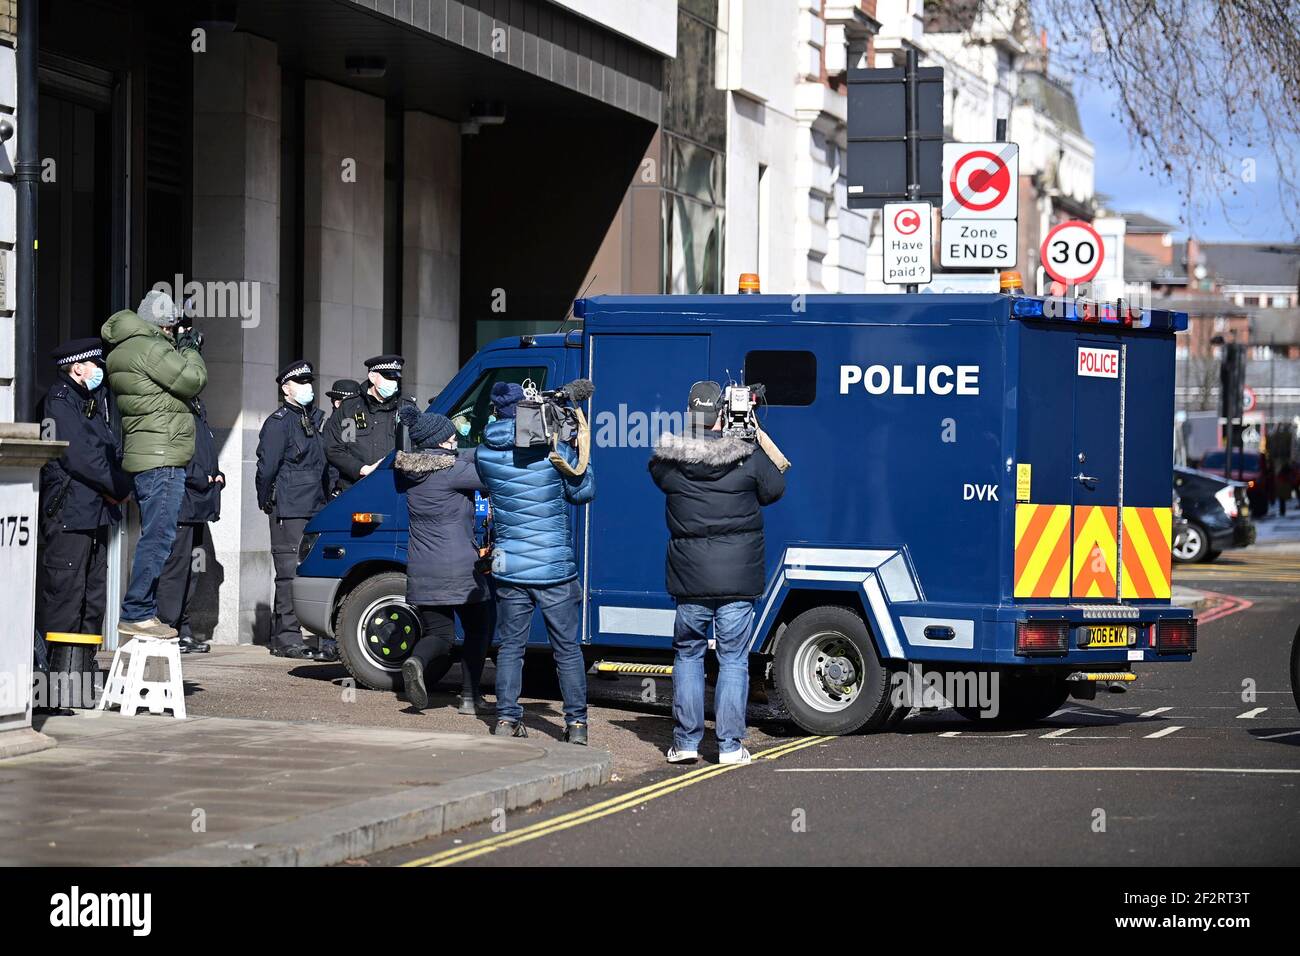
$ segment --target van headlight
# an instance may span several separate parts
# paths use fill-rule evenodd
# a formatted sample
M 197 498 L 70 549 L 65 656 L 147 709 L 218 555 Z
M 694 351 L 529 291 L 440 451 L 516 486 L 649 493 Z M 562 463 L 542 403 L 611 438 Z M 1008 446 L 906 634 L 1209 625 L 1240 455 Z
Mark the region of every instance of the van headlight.
M 320 536 L 320 533 L 305 533 L 301 539 L 298 551 L 298 561 L 300 564 L 305 561 Z

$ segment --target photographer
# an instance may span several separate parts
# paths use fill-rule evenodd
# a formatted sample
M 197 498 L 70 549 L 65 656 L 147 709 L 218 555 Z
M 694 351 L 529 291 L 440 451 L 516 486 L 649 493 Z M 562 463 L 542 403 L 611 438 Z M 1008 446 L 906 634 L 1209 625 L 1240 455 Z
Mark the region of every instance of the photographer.
M 519 701 L 524 653 L 535 608 L 540 610 L 547 628 L 564 703 L 565 741 L 577 744 L 587 744 L 586 666 L 579 641 L 582 598 L 569 520 L 569 506 L 589 503 L 594 496 L 594 474 L 570 445 L 516 447 L 516 413 L 525 391 L 518 384 L 497 382 L 489 394 L 498 419 L 488 425 L 476 454 L 477 471 L 492 500 L 495 535 L 492 574 L 496 582 L 498 647 L 496 680 L 497 718 L 494 734 L 526 738 Z
M 173 639 L 178 632 L 158 619 L 156 586 L 176 536 L 181 503 L 185 493 L 185 473 L 195 449 L 195 421 L 189 402 L 207 386 L 207 370 L 200 353 L 202 336 L 182 331 L 185 316 L 166 293 L 154 289 L 145 295 L 137 312 L 122 310 L 110 317 L 101 329 L 103 339 L 114 347 L 107 357 L 107 379 L 121 415 L 124 444 L 123 470 L 131 474 L 141 515 L 141 532 L 120 616 L 119 635 Z
M 720 667 L 715 696 L 716 731 L 722 764 L 747 763 L 751 757 L 743 745 L 749 673 L 748 640 L 755 602 L 765 587 L 765 549 L 761 508 L 778 500 L 786 488 L 782 472 L 756 440 L 723 434 L 723 389 L 714 381 L 696 382 L 689 395 L 686 434 L 662 436 L 648 465 L 653 481 L 666 494 L 666 512 L 670 538 L 667 554 L 667 589 L 677 602 L 674 636 L 673 693 L 674 743 L 666 755 L 670 763 L 695 762 L 704 732 L 705 680 L 704 659 L 711 624 Z

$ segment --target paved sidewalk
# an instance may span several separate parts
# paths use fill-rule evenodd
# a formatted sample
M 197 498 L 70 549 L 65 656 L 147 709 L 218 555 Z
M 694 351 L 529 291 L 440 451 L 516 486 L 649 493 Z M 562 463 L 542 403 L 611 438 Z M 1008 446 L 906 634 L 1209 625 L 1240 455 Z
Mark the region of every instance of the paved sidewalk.
M 1274 513 L 1261 517 L 1256 517 L 1255 522 L 1257 535 L 1256 544 L 1264 545 L 1300 543 L 1300 507 L 1291 507 L 1285 518 Z
M 0 865 L 328 865 L 488 819 L 495 808 L 514 809 L 608 781 L 613 761 L 607 752 L 542 739 L 502 740 L 484 735 L 212 717 L 125 717 L 90 712 L 38 720 L 39 729 L 59 741 L 55 749 L 0 762 Z

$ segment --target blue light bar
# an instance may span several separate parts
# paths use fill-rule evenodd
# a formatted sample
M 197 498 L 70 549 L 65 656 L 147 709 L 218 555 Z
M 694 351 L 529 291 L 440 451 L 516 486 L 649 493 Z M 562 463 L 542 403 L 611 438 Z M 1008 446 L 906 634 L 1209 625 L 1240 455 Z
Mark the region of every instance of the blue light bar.
M 1011 305 L 1012 318 L 1076 323 L 1105 328 L 1130 328 L 1140 330 L 1148 329 L 1156 331 L 1185 331 L 1188 324 L 1187 313 L 1156 309 L 1137 310 L 1121 303 L 1106 303 L 1057 297 L 1039 297 L 1018 296 L 1013 298 Z

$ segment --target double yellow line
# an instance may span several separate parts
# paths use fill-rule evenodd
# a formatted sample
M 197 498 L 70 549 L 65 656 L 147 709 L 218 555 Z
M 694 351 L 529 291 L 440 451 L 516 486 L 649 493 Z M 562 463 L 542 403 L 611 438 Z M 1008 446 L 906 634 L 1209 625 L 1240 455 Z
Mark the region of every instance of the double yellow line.
M 713 764 L 686 773 L 548 820 L 542 821 L 516 831 L 497 835 L 404 863 L 406 867 L 437 867 L 448 866 L 544 837 L 642 804 L 727 772 L 739 769 L 746 765 L 731 765 Z M 802 739 L 770 748 L 754 755 L 754 760 L 772 760 L 833 738 L 821 736 Z

